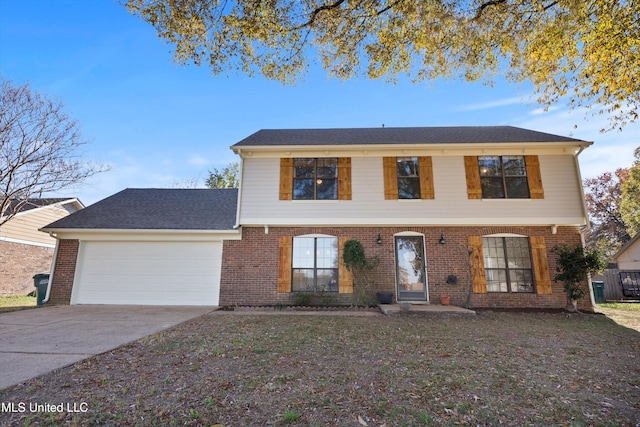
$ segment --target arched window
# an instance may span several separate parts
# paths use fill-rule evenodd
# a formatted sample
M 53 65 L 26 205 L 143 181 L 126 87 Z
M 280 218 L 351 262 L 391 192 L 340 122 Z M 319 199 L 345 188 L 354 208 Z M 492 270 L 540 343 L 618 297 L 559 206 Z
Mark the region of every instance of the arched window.
M 339 292 L 338 281 L 338 237 L 322 235 L 307 235 L 293 238 L 292 263 L 292 292 Z

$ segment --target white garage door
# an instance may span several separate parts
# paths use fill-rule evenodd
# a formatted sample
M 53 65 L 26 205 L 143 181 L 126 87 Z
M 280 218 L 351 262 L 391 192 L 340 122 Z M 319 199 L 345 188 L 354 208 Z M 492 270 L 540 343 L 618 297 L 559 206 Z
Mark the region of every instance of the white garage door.
M 150 305 L 218 305 L 222 250 L 222 242 L 125 242 L 85 241 L 80 244 L 79 256 L 71 301 L 72 304 L 117 304 Z

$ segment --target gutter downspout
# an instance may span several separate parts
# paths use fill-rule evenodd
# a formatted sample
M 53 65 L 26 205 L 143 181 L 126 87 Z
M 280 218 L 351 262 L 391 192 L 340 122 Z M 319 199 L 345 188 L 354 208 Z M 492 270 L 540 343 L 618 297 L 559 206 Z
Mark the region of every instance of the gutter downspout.
M 238 195 L 236 215 L 236 222 L 232 229 L 236 229 L 240 228 L 240 222 L 239 224 L 241 207 L 242 195 L 242 188 L 244 168 L 244 159 L 240 153 L 239 149 L 237 155 L 240 155 L 240 175 L 239 182 Z
M 53 233 L 49 233 L 50 236 L 56 238 L 56 243 L 53 256 L 52 264 L 47 285 L 45 297 L 42 302 L 43 305 L 49 301 L 52 282 L 53 280 L 57 258 L 59 246 L 59 242 L 60 240 L 55 237 Z
M 574 155 L 574 159 L 579 180 L 579 185 L 580 193 L 582 201 L 584 216 L 586 220 L 586 225 L 584 229 L 580 232 L 581 242 L 583 249 L 585 246 L 585 236 L 590 230 L 590 221 L 584 193 L 583 182 L 581 175 L 578 157 L 586 147 L 580 147 L 579 151 Z M 597 307 L 593 290 L 591 283 L 591 274 L 587 272 L 587 286 L 589 291 L 590 301 L 593 308 Z

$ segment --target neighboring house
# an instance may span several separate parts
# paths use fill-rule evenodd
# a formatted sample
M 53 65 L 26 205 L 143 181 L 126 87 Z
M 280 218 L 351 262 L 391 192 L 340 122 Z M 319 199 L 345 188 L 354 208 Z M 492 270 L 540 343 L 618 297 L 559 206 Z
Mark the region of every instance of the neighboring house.
M 618 264 L 618 269 L 623 270 L 640 270 L 640 233 L 637 233 L 634 237 L 621 247 L 619 251 L 613 256 L 614 262 Z
M 78 199 L 72 198 L 34 198 L 27 201 L 15 216 L 0 226 L 0 296 L 19 295 L 25 295 L 35 290 L 33 278 L 35 274 L 49 272 L 53 258 L 56 239 L 45 233 L 40 232 L 39 228 L 79 210 L 84 207 Z
M 241 159 L 241 183 L 235 207 L 219 208 L 231 190 L 198 190 L 211 195 L 208 207 L 193 207 L 193 190 L 125 190 L 150 197 L 151 216 L 160 215 L 157 198 L 171 191 L 175 212 L 160 229 L 132 222 L 104 224 L 87 220 L 92 213 L 89 208 L 45 228 L 60 239 L 50 300 L 57 303 L 155 303 L 231 305 L 240 304 L 256 305 L 290 303 L 302 292 L 320 292 L 335 303 L 350 304 L 354 298 L 353 278 L 340 261 L 345 240 L 359 239 L 368 255 L 381 259 L 375 275 L 376 291 L 393 291 L 397 300 L 427 303 L 449 294 L 452 304 L 475 307 L 526 308 L 564 308 L 567 302 L 561 284 L 551 281 L 556 264 L 551 249 L 559 243 L 581 244 L 580 227 L 588 223 L 577 157 L 591 142 L 512 127 L 452 127 L 335 129 L 261 130 L 230 147 Z M 156 242 L 195 241 L 181 229 L 192 215 L 204 215 L 204 220 L 224 219 L 224 226 L 200 224 L 191 232 L 202 241 L 217 239 L 222 247 L 221 260 L 214 253 L 200 258 L 192 268 L 208 261 L 220 265 L 219 280 L 207 288 L 220 296 L 206 294 L 198 302 L 182 296 L 186 280 L 172 279 L 157 287 L 163 298 L 151 299 L 149 288 L 130 278 L 123 289 L 121 272 L 130 270 L 138 254 L 153 250 Z M 179 268 L 195 256 L 179 257 L 185 248 L 168 251 L 159 262 L 135 271 L 140 279 L 157 272 L 160 280 L 165 269 Z M 132 193 L 118 211 L 125 217 L 143 212 Z M 95 205 L 102 214 L 124 194 L 120 193 Z M 141 247 L 132 247 L 131 242 L 143 242 Z M 586 297 L 582 308 L 591 307 Z

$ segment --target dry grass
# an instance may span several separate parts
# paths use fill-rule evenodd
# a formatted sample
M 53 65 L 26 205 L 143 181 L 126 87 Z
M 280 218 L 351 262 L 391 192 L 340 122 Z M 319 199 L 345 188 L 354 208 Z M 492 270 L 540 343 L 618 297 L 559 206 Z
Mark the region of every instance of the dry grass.
M 70 425 L 157 426 L 161 425 L 288 426 L 417 426 L 421 425 L 518 426 L 636 426 L 640 421 L 640 332 L 619 325 L 603 315 L 481 312 L 478 316 L 443 316 L 351 317 L 341 316 L 243 315 L 221 312 L 190 321 L 170 330 L 0 392 L 0 402 L 27 403 L 27 412 L 0 414 L 0 425 Z M 86 413 L 29 413 L 29 403 L 85 405 Z
M 37 300 L 35 296 L 28 296 L 14 296 L 0 297 L 0 313 L 5 312 L 33 308 L 37 307 Z

